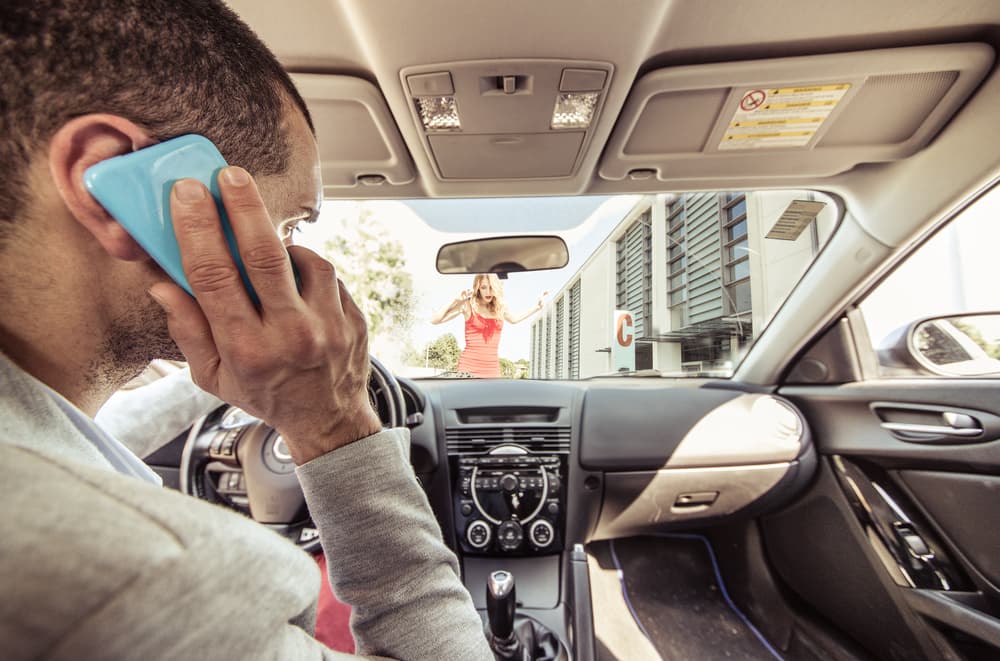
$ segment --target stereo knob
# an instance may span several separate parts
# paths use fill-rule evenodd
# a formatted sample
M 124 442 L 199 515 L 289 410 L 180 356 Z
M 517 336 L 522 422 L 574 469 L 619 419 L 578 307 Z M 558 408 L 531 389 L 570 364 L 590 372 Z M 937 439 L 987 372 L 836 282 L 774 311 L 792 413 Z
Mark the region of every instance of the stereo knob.
M 555 534 L 553 526 L 547 520 L 541 519 L 534 522 L 530 528 L 529 533 L 529 538 L 536 547 L 543 548 L 552 543 Z
M 500 482 L 500 486 L 504 491 L 511 492 L 517 489 L 518 485 L 518 480 L 517 476 L 510 474 L 506 474 L 502 476 Z
M 484 521 L 480 520 L 476 520 L 469 525 L 466 532 L 466 537 L 469 544 L 476 549 L 483 549 L 489 544 L 491 537 L 491 527 Z

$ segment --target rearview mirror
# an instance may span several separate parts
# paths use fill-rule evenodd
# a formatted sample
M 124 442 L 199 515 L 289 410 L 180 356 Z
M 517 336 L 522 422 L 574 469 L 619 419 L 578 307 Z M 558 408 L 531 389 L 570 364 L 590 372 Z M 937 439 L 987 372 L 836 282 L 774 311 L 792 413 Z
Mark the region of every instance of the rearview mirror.
M 905 332 L 892 334 L 888 343 L 879 349 L 880 362 L 884 365 L 913 368 L 947 376 L 977 376 L 1000 375 L 1000 313 L 985 313 L 935 317 L 916 321 L 907 326 Z
M 494 273 L 503 275 L 514 272 L 546 270 L 562 268 L 568 264 L 568 249 L 564 240 L 557 236 L 523 235 L 485 238 L 446 244 L 439 249 L 436 261 L 437 270 L 443 274 L 465 274 Z

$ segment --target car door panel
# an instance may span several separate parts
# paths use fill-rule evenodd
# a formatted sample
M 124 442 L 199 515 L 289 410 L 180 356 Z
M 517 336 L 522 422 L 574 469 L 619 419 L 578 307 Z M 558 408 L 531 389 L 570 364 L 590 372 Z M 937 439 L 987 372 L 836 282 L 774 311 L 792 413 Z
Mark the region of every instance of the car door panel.
M 778 391 L 801 410 L 810 424 L 821 464 L 818 480 L 796 505 L 762 520 L 762 527 L 774 567 L 795 593 L 880 658 L 989 658 L 1000 653 L 1000 437 L 996 423 L 1000 414 L 1000 383 L 986 379 L 911 379 L 861 382 L 834 386 L 789 386 Z M 948 431 L 953 423 L 970 430 L 959 440 Z M 811 552 L 800 553 L 807 538 Z
M 1000 551 L 997 541 L 1000 521 L 1000 477 L 994 476 L 933 471 L 899 471 L 898 475 L 902 483 L 929 518 L 940 526 L 942 534 L 954 543 L 956 551 L 993 586 L 1000 586 Z

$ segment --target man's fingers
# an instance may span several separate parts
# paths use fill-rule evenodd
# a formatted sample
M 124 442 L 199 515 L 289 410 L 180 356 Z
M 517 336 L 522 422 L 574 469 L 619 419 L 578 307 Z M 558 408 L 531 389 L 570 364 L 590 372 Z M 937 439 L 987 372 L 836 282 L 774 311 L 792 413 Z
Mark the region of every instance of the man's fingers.
M 257 316 L 229 250 L 223 231 L 214 200 L 204 185 L 192 178 L 176 182 L 171 193 L 171 212 L 176 236 L 180 249 L 185 274 L 198 302 L 212 325 L 223 331 Z
M 287 308 L 294 305 L 297 297 L 293 273 L 287 252 L 276 232 L 256 186 L 249 174 L 241 167 L 232 166 L 222 169 L 217 178 L 227 215 L 239 248 L 244 267 L 261 303 L 262 311 L 266 314 L 268 309 Z
M 342 307 L 336 271 L 332 264 L 309 249 L 299 246 L 290 246 L 288 251 L 296 266 L 302 285 L 301 296 L 309 306 L 324 316 L 333 315 L 339 320 L 343 319 L 344 312 Z
M 149 291 L 150 296 L 164 309 L 167 317 L 168 328 L 173 339 L 190 364 L 192 375 L 196 382 L 206 388 L 213 387 L 219 362 L 219 357 L 210 326 L 198 304 L 179 287 L 171 283 L 162 282 L 152 286 Z

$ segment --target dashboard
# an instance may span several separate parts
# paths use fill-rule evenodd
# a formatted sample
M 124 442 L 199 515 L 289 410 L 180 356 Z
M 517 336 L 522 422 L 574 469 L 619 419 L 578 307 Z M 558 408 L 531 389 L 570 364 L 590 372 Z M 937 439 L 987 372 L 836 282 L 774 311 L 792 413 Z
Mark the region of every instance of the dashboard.
M 397 379 L 380 367 L 370 385 L 372 400 L 386 424 L 402 421 L 410 430 L 410 459 L 448 544 L 464 560 L 553 558 L 591 541 L 699 527 L 737 516 L 753 516 L 787 502 L 811 479 L 817 461 L 805 418 L 789 401 L 766 392 L 744 392 L 730 382 L 618 378 L 583 381 Z M 204 419 L 190 435 L 180 469 L 182 490 L 224 504 L 279 530 L 311 551 L 319 544 L 296 480 L 290 457 L 276 431 L 232 408 L 223 408 Z M 249 485 L 264 493 L 255 503 Z
M 586 543 L 675 530 L 693 530 L 778 509 L 803 490 L 816 472 L 817 460 L 806 419 L 790 401 L 765 391 L 744 391 L 735 383 L 715 380 L 623 378 L 565 381 L 441 379 L 414 380 L 397 378 L 374 360 L 369 394 L 385 425 L 403 423 L 410 431 L 410 461 L 448 544 L 458 556 L 463 580 L 478 610 L 486 610 L 485 584 L 492 572 L 501 569 L 517 576 L 518 611 L 536 619 L 567 642 L 572 630 L 588 630 L 590 597 Z M 312 553 L 319 550 L 318 532 L 313 525 L 288 452 L 275 429 L 230 407 L 223 407 L 201 420 L 187 435 L 146 460 L 185 492 L 241 511 Z
M 449 544 L 463 557 L 533 557 L 560 553 L 585 542 L 685 527 L 697 527 L 733 516 L 751 516 L 790 499 L 811 478 L 816 461 L 805 418 L 790 402 L 765 392 L 744 392 L 721 383 L 617 378 L 591 381 L 400 380 L 411 429 L 411 459 Z

